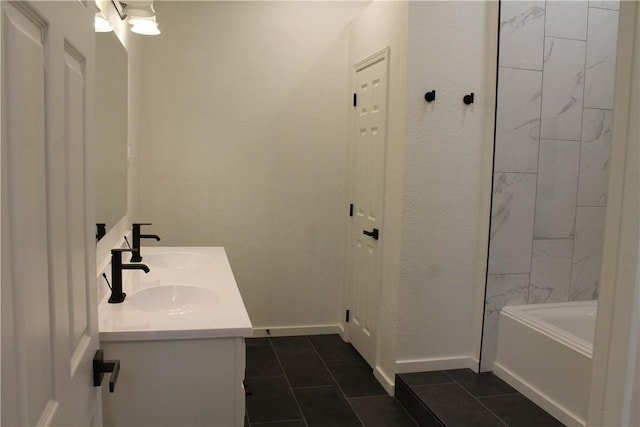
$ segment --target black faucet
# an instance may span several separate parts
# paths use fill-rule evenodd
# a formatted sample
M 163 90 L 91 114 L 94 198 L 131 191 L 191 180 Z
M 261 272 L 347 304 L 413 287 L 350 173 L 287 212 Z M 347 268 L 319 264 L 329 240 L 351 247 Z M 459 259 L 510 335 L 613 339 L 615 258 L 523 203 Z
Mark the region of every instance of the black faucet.
M 156 240 L 156 241 L 160 241 L 160 237 L 157 235 L 141 235 L 140 232 L 141 226 L 146 225 L 153 225 L 150 223 L 133 223 L 132 226 L 132 256 L 130 260 L 132 262 L 142 262 L 142 257 L 140 254 L 140 238 L 152 238 Z
M 111 268 L 112 272 L 111 291 L 111 295 L 108 301 L 110 303 L 120 303 L 124 301 L 126 294 L 122 292 L 122 270 L 127 269 L 140 269 L 146 273 L 150 272 L 148 266 L 144 264 L 122 264 L 122 252 L 126 252 L 133 251 L 130 249 L 111 249 Z

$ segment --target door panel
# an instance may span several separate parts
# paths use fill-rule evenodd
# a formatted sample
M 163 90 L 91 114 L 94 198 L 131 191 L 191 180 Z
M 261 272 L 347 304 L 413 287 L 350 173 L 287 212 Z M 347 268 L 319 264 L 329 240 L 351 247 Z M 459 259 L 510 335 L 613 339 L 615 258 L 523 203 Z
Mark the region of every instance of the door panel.
M 61 172 L 65 174 L 66 193 L 66 205 L 58 208 L 68 210 L 66 217 L 67 242 L 66 247 L 68 271 L 69 301 L 68 313 L 72 371 L 74 371 L 75 362 L 86 350 L 86 344 L 82 345 L 85 341 L 89 333 L 87 292 L 85 280 L 86 274 L 84 263 L 84 227 L 78 225 L 84 224 L 84 167 L 68 167 L 72 165 L 84 165 L 84 144 L 83 125 L 85 121 L 84 112 L 84 93 L 85 81 L 83 69 L 84 58 L 69 45 L 65 45 L 64 64 L 64 117 L 66 141 L 65 150 L 65 167 Z
M 381 260 L 379 240 L 363 234 L 378 229 L 382 238 L 382 215 L 384 192 L 384 171 L 386 136 L 387 55 L 386 50 L 356 65 L 355 83 L 357 98 L 353 124 L 353 141 L 351 183 L 354 214 L 350 224 L 349 263 L 349 285 L 351 321 L 348 325 L 349 339 L 370 365 L 375 366 L 375 356 L 377 321 L 379 306 Z
M 40 249 L 47 247 L 45 140 L 45 96 L 44 85 L 45 29 L 41 20 L 34 14 L 24 12 L 12 7 L 6 7 L 3 16 L 4 65 L 3 74 L 3 98 L 10 102 L 11 109 L 3 108 L 3 169 L 5 181 L 3 188 L 9 193 L 2 195 L 3 204 L 8 204 L 8 208 L 3 213 L 3 272 L 6 260 L 13 267 L 9 280 L 13 289 L 12 301 L 14 334 L 18 338 L 10 348 L 15 352 L 14 359 L 18 375 L 26 380 L 18 383 L 18 410 L 29 425 L 34 425 L 48 410 L 55 400 L 53 392 L 51 332 L 50 327 L 48 264 L 47 252 Z M 3 315 L 5 306 L 3 297 Z
M 25 2 L 1 2 L 2 80 L 2 341 L 2 425 L 89 425 L 99 411 L 98 391 L 92 386 L 92 358 L 98 344 L 93 231 L 94 225 L 92 178 L 91 145 L 94 32 L 92 25 L 94 12 L 92 3 L 72 2 Z

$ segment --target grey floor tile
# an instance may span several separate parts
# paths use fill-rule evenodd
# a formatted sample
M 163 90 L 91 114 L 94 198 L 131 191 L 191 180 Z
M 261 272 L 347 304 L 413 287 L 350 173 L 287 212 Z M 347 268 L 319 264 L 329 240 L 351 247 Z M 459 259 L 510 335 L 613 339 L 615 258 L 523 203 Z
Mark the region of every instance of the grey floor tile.
M 420 427 L 444 427 L 442 423 L 437 418 L 424 404 L 414 392 L 402 381 L 396 381 L 395 397 L 418 423 Z
M 560 427 L 564 425 L 524 396 L 519 394 L 509 395 L 479 398 L 478 400 L 490 409 L 494 413 L 511 427 Z
M 434 384 L 440 384 L 451 383 L 455 381 L 443 371 L 433 371 L 429 372 L 421 372 L 411 373 L 397 374 L 407 385 L 411 386 L 415 385 Z
M 284 376 L 279 377 L 269 377 L 248 379 L 245 381 L 251 394 L 246 396 L 246 404 L 248 417 L 251 424 L 259 422 L 290 420 L 302 419 L 302 415 L 297 405 L 292 392 Z
M 265 346 L 271 346 L 269 339 L 269 338 L 264 337 L 266 338 L 249 338 L 245 339 L 245 345 L 246 347 Z
M 280 361 L 292 388 L 303 387 L 335 385 L 335 382 L 319 356 L 315 353 L 283 353 L 279 355 Z
M 362 424 L 340 390 L 335 386 L 319 387 L 295 389 L 294 392 L 309 427 L 361 427 Z
M 293 353 L 297 354 L 306 353 L 315 353 L 315 350 L 306 336 L 295 336 L 293 337 L 278 337 L 270 338 L 271 343 L 277 354 Z
M 416 394 L 433 413 L 448 427 L 505 427 L 506 425 L 490 412 L 472 396 L 458 384 L 453 383 L 449 384 L 432 384 L 415 386 L 411 388 Z
M 373 375 L 372 369 L 362 358 L 357 360 L 337 361 L 325 362 L 339 386 L 347 397 L 355 397 L 379 395 L 387 395 L 387 393 Z
M 472 394 L 477 397 L 483 397 L 517 393 L 518 392 L 492 373 L 486 373 L 478 374 L 469 369 L 459 369 L 457 370 L 450 370 L 444 371 L 450 376 Z
M 350 398 L 349 401 L 359 417 L 366 427 L 417 427 L 418 425 L 396 399 L 390 396 L 377 396 L 371 397 Z
M 351 344 L 344 342 L 340 336 L 336 334 L 332 334 L 330 335 L 324 335 L 310 336 L 309 339 L 312 344 L 320 355 L 324 361 L 347 360 L 359 359 L 362 357 L 359 354 Z
M 261 423 L 252 423 L 252 426 L 259 427 L 307 427 L 305 422 L 302 418 L 301 420 L 281 421 Z
M 245 374 L 246 378 L 284 375 L 282 369 L 273 349 L 267 341 L 267 345 L 251 345 L 246 347 L 246 369 Z

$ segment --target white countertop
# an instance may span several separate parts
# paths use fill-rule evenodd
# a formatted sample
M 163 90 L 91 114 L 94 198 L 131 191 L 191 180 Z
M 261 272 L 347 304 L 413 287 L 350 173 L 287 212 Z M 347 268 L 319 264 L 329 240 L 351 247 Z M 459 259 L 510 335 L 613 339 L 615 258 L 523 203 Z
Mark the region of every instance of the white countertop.
M 211 338 L 224 337 L 247 337 L 252 335 L 252 326 L 223 247 L 143 247 L 141 251 L 142 263 L 149 267 L 150 271 L 147 275 L 141 270 L 123 270 L 123 291 L 128 295 L 124 302 L 117 304 L 110 304 L 106 301 L 111 293 L 107 292 L 99 302 L 99 332 L 101 341 L 124 341 Z M 150 288 L 175 285 L 188 285 L 199 288 L 205 288 L 215 293 L 202 292 L 213 297 L 207 299 L 207 307 L 203 309 L 201 300 L 199 310 L 164 310 L 144 309 L 135 303 L 143 294 L 133 297 L 139 292 Z M 125 252 L 122 260 L 128 264 L 129 254 Z M 110 267 L 107 267 L 107 276 L 111 282 Z M 171 262 L 167 262 L 167 256 L 172 256 Z

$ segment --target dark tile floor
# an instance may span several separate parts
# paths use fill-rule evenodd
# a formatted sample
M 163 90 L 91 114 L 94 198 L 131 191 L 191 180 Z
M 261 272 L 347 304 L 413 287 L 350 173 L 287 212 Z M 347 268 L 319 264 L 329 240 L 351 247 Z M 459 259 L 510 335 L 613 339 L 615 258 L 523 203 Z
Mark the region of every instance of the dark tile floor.
M 472 427 L 558 427 L 564 425 L 561 423 L 493 374 L 477 374 L 469 369 L 402 374 L 396 376 L 396 396 L 416 419 L 421 426 Z
M 351 345 L 346 343 L 337 335 L 320 335 L 295 337 L 255 338 L 246 340 L 247 363 L 245 384 L 247 393 L 245 426 L 258 427 L 349 427 L 353 426 L 378 427 L 445 427 L 559 427 L 563 425 L 493 374 L 477 374 L 467 369 L 401 374 L 396 377 L 396 398 L 390 397 L 374 377 L 372 370 Z
M 387 394 L 374 377 L 371 369 L 350 344 L 344 343 L 338 335 L 321 335 L 315 336 L 246 339 L 247 364 L 245 384 L 248 395 L 246 399 L 247 415 L 244 425 L 259 427 L 349 427 L 353 426 L 378 427 L 414 427 L 418 425 L 397 400 Z

